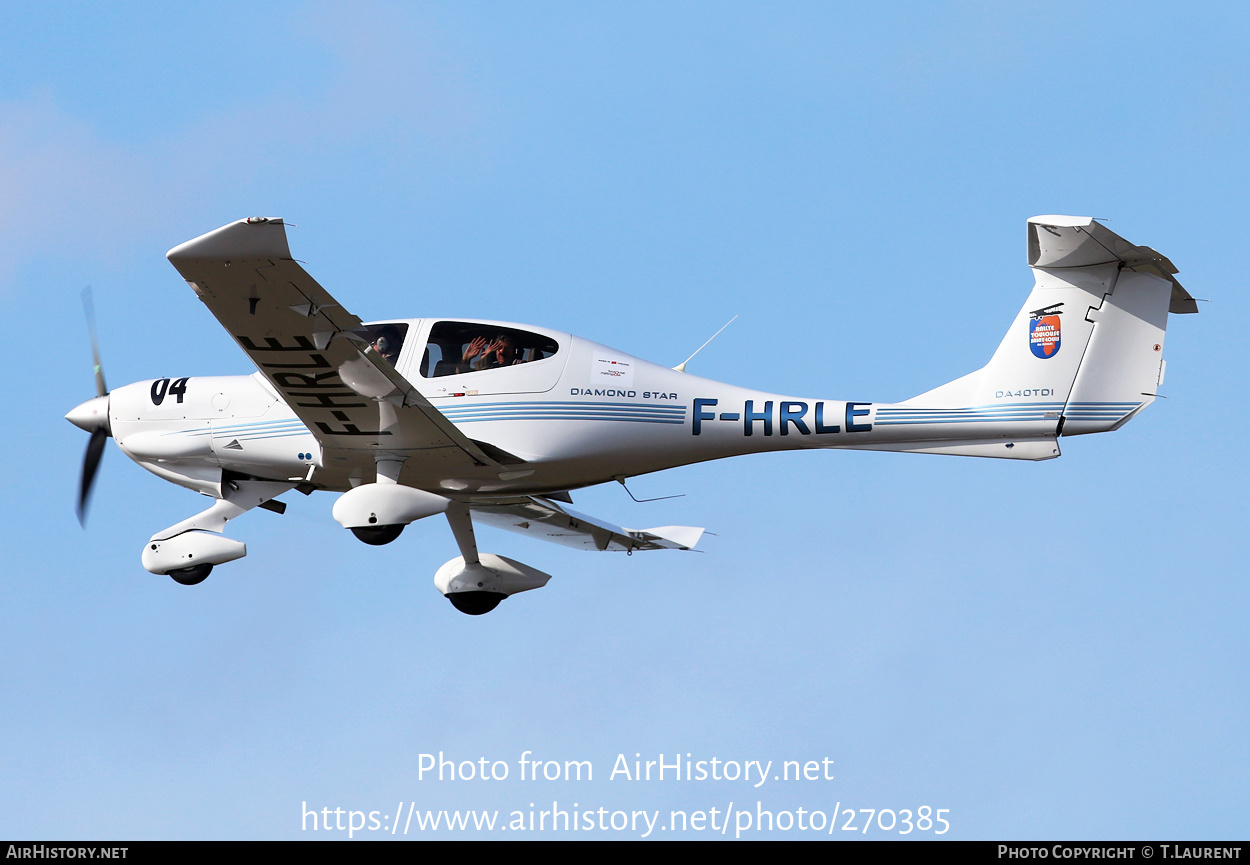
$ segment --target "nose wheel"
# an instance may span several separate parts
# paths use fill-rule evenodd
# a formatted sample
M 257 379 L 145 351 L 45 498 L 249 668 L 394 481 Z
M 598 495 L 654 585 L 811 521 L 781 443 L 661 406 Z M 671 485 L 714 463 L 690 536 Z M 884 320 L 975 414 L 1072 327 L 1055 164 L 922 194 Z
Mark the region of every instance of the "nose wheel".
M 199 584 L 207 578 L 213 569 L 213 565 L 209 563 L 203 563 L 167 572 L 170 577 L 179 584 L 189 586 Z

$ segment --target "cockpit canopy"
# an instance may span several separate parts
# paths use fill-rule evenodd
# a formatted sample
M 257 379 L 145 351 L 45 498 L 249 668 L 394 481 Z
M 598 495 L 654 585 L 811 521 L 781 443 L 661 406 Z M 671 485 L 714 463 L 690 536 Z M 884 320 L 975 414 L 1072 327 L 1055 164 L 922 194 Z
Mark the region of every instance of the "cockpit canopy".
M 439 321 L 432 325 L 419 370 L 421 377 L 428 378 L 457 375 L 530 363 L 552 357 L 559 349 L 559 344 L 551 337 L 531 332 L 493 324 L 447 321 Z

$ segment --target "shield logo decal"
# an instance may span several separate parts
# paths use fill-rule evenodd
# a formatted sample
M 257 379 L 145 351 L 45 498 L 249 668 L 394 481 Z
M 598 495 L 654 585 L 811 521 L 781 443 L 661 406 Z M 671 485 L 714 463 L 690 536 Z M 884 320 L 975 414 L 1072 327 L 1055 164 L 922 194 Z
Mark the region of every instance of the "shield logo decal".
M 1054 308 L 1063 304 L 1056 304 L 1055 306 L 1032 312 L 1029 331 L 1029 343 L 1032 353 L 1037 357 L 1043 359 L 1053 358 L 1058 352 L 1061 344 L 1061 334 L 1060 311 Z

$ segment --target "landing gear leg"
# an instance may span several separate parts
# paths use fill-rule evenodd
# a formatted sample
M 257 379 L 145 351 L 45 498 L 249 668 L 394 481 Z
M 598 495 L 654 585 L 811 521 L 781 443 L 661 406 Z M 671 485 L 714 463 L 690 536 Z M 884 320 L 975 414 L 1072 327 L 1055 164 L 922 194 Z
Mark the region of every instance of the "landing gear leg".
M 461 552 L 465 567 L 482 569 L 468 504 L 453 502 L 446 511 L 446 516 Z M 507 595 L 497 590 L 486 589 L 484 580 L 477 583 L 480 588 L 449 592 L 445 595 L 457 610 L 468 615 L 482 615 L 495 609 Z M 483 570 L 483 575 L 489 575 L 487 571 Z
M 291 483 L 245 480 L 235 480 L 222 483 L 223 496 L 207 509 L 153 536 L 145 547 L 142 557 L 143 567 L 151 573 L 168 575 L 181 585 L 195 585 L 207 578 L 214 566 L 243 557 L 246 553 L 246 546 L 222 535 L 227 521 L 271 500 L 295 486 Z

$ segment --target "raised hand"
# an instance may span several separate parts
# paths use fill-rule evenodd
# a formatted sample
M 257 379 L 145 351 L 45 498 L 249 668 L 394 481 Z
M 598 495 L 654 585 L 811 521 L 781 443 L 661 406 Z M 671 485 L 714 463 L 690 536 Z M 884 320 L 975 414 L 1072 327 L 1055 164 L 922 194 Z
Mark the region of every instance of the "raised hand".
M 467 362 L 481 354 L 486 347 L 486 337 L 477 337 L 470 342 L 463 352 L 462 361 Z

